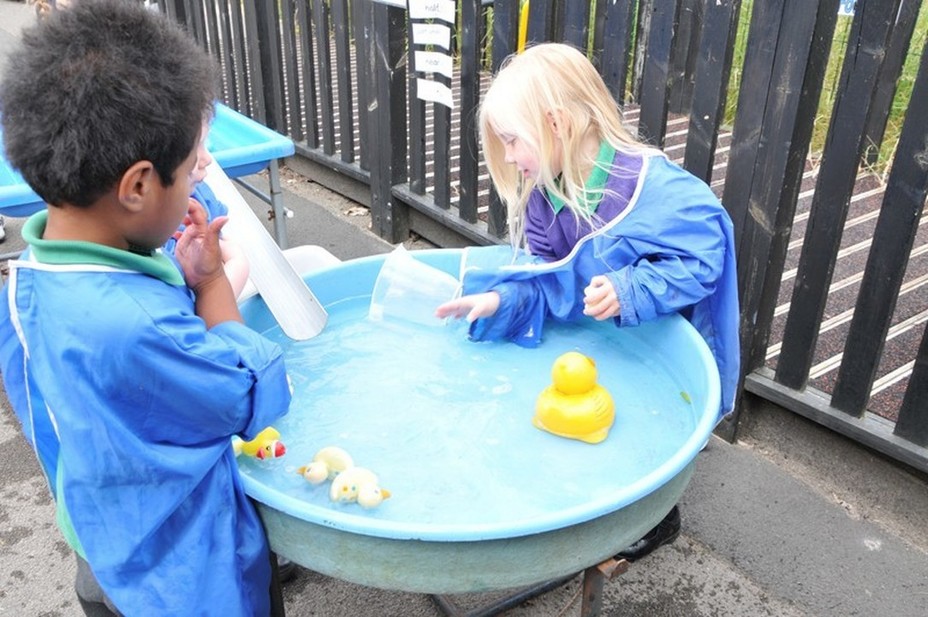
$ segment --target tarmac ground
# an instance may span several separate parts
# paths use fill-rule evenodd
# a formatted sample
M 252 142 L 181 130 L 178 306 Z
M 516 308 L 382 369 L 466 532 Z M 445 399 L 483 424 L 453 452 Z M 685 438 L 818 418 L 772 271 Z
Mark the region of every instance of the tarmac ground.
M 684 529 L 678 540 L 637 563 L 604 585 L 603 616 L 704 617 L 730 616 L 833 617 L 882 615 L 921 617 L 928 614 L 928 479 L 805 419 L 747 396 L 751 411 L 745 415 L 736 444 L 713 438 L 697 459 L 694 475 L 680 501 Z M 0 616 L 69 617 L 83 615 L 73 591 L 75 559 L 56 529 L 53 504 L 33 455 L 3 395 L 0 405 Z M 330 192 L 308 178 L 284 170 L 285 204 L 294 214 L 287 222 L 289 245 L 318 244 L 343 260 L 390 251 L 391 246 L 370 233 L 366 208 Z M 288 617 L 430 617 L 444 614 L 427 595 L 363 587 L 299 568 L 295 579 L 283 587 Z M 581 576 L 504 613 L 510 617 L 560 617 L 580 614 Z M 14 44 L 20 28 L 32 18 L 24 3 L 0 0 L 0 56 Z M 501 594 L 468 594 L 454 597 L 466 613 L 498 598 Z M 7 238 L 0 252 L 19 249 L 22 219 L 7 219 Z M 246 192 L 246 198 L 263 217 L 268 207 Z M 423 244 L 410 241 L 411 249 Z

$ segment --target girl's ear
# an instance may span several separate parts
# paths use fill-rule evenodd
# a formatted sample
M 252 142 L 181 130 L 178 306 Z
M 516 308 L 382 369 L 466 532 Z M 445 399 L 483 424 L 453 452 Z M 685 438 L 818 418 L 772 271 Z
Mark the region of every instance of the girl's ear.
M 140 212 L 144 206 L 146 199 L 154 190 L 153 182 L 161 182 L 151 162 L 142 160 L 135 163 L 126 170 L 118 183 L 117 194 L 120 204 L 131 212 Z
M 546 120 L 549 127 L 553 134 L 557 138 L 562 138 L 568 135 L 569 125 L 562 110 L 550 110 L 546 112 Z

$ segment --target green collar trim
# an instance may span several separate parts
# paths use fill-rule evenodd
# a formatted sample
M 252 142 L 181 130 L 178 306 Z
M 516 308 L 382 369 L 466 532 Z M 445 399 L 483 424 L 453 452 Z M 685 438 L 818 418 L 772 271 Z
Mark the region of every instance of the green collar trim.
M 601 145 L 591 173 L 584 186 L 584 194 L 579 200 L 578 207 L 588 215 L 592 215 L 596 210 L 604 195 L 605 188 L 616 153 L 615 149 L 607 142 L 603 141 Z M 555 195 L 545 191 L 555 213 L 559 213 L 566 206 L 565 202 Z
M 119 269 L 135 271 L 155 277 L 169 284 L 177 286 L 185 284 L 183 277 L 173 262 L 161 252 L 156 250 L 146 254 L 133 252 L 84 241 L 46 240 L 42 238 L 47 224 L 48 211 L 41 211 L 30 217 L 22 228 L 23 239 L 29 244 L 32 254 L 37 261 L 48 264 L 63 265 L 75 264 L 108 266 Z

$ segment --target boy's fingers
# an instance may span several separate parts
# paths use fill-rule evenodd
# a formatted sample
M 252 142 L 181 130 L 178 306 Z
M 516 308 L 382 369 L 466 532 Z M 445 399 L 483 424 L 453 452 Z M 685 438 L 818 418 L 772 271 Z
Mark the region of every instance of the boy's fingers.
M 210 230 L 216 232 L 216 233 L 220 232 L 223 227 L 227 224 L 229 219 L 228 216 L 221 216 L 214 219 L 210 224 Z

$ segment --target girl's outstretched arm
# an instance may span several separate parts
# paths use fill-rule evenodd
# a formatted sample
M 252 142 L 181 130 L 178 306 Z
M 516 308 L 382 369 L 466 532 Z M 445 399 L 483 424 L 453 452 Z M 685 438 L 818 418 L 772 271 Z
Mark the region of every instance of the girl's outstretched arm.
M 436 309 L 435 316 L 439 318 L 453 317 L 458 319 L 464 317 L 468 323 L 472 323 L 478 319 L 489 317 L 495 314 L 499 307 L 500 297 L 498 293 L 494 291 L 469 295 L 444 303 Z

